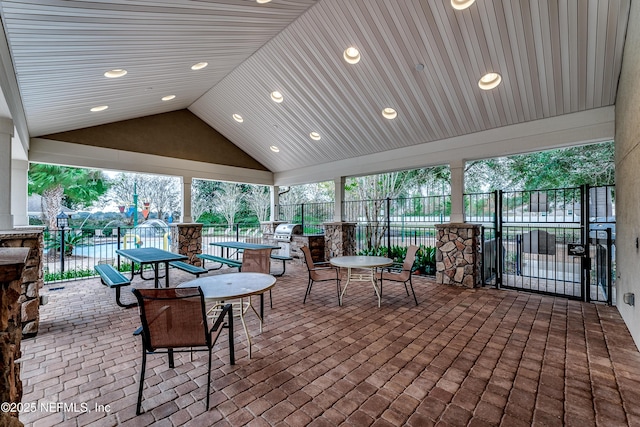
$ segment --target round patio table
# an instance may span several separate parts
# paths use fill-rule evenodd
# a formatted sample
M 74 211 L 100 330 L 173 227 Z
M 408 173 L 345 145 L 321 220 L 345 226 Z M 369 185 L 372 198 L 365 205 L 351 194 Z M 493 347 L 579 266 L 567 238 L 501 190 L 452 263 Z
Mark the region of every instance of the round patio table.
M 381 301 L 381 295 L 377 283 L 375 274 L 376 268 L 384 267 L 394 264 L 390 258 L 375 256 L 342 256 L 330 259 L 330 263 L 336 267 L 347 268 L 347 281 L 340 295 L 340 305 L 342 305 L 343 296 L 346 292 L 348 286 L 351 281 L 367 282 L 371 282 L 378 298 L 378 307 L 380 307 Z
M 178 288 L 187 287 L 200 287 L 206 300 L 217 302 L 236 299 L 240 300 L 238 312 L 248 341 L 248 353 L 250 359 L 251 357 L 251 338 L 243 316 L 250 307 L 259 319 L 261 333 L 264 314 L 263 294 L 274 286 L 276 282 L 276 278 L 269 274 L 245 272 L 235 273 L 223 274 L 201 277 L 191 281 L 183 283 L 177 286 Z M 261 295 L 260 313 L 258 313 L 252 304 L 251 299 L 253 295 Z M 217 307 L 217 303 L 213 308 L 209 311 L 213 310 Z M 244 301 L 245 297 L 247 300 L 246 304 Z

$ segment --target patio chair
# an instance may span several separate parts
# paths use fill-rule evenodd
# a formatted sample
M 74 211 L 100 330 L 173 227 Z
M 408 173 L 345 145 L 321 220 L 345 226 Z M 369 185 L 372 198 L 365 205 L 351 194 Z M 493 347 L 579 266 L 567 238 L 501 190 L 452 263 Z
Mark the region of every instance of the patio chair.
M 209 409 L 212 356 L 212 350 L 223 328 L 228 328 L 230 364 L 234 364 L 233 325 L 232 306 L 227 304 L 209 329 L 205 308 L 205 300 L 200 287 L 186 288 L 132 289 L 133 293 L 137 297 L 142 326 L 135 331 L 133 335 L 142 335 L 142 365 L 137 403 L 136 414 L 140 415 L 146 365 L 147 354 L 168 353 L 169 368 L 174 368 L 174 352 L 208 351 L 208 366 L 206 408 Z M 226 315 L 228 319 L 227 324 L 223 323 Z
M 309 279 L 308 284 L 303 302 L 303 304 L 306 303 L 307 296 L 310 295 L 311 289 L 314 282 L 329 281 L 335 280 L 337 285 L 337 291 L 339 306 L 340 304 L 340 273 L 338 268 L 333 266 L 327 262 L 314 263 L 310 250 L 307 246 L 304 246 L 300 249 L 303 251 L 309 275 Z
M 411 281 L 416 254 L 419 248 L 414 245 L 407 247 L 407 252 L 404 261 L 401 266 L 394 266 L 383 269 L 379 274 L 378 278 L 379 278 L 380 293 L 382 296 L 382 285 L 384 280 L 399 282 L 403 282 L 408 296 L 409 294 L 407 283 L 409 283 L 416 305 L 419 305 Z
M 246 249 L 243 251 L 242 264 L 240 268 L 240 272 L 252 272 L 270 274 L 271 262 L 271 256 L 272 248 L 265 248 L 263 249 Z M 271 290 L 269 290 L 270 306 L 272 309 L 272 297 Z

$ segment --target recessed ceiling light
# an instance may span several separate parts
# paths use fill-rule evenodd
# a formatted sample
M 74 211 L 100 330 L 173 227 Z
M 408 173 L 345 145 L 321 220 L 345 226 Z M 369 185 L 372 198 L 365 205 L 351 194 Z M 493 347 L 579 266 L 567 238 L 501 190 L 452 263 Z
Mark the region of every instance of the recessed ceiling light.
M 240 123 L 244 122 L 242 121 L 244 120 L 240 114 L 234 113 L 232 116 L 234 120 Z
M 451 0 L 451 4 L 454 9 L 461 10 L 465 9 L 472 5 L 475 1 L 476 0 Z
M 359 52 L 357 48 L 353 47 L 349 47 L 344 51 L 343 56 L 346 62 L 350 64 L 355 64 L 359 62 L 361 58 L 360 52 Z
M 177 97 L 174 95 L 168 95 L 163 97 L 162 96 L 162 101 L 169 101 L 174 99 Z
M 491 72 L 486 74 L 479 80 L 478 84 L 481 89 L 485 90 L 489 90 L 494 88 L 498 86 L 501 82 L 501 75 L 495 72 Z
M 200 62 L 191 66 L 191 69 L 194 70 L 200 70 L 206 67 L 207 67 L 208 63 L 206 62 Z
M 116 78 L 121 77 L 127 74 L 127 70 L 123 69 L 111 69 L 113 70 L 106 71 L 104 74 L 105 77 L 110 78 Z
M 283 102 L 283 95 L 278 91 L 273 91 L 271 94 L 271 99 L 276 102 L 279 103 Z
M 314 131 L 310 133 L 310 138 L 317 141 L 321 139 L 321 135 L 317 132 Z
M 393 119 L 397 117 L 397 111 L 394 109 L 389 107 L 382 109 L 382 115 L 387 119 Z
M 101 106 L 97 106 L 90 109 L 91 112 L 98 112 L 103 111 L 109 108 L 107 105 L 103 105 Z
M 272 0 L 257 0 L 257 3 L 262 4 L 264 4 L 269 2 Z
M 270 146 L 270 150 L 277 153 L 278 152 L 280 151 L 278 147 L 276 146 L 272 146 L 274 145 Z

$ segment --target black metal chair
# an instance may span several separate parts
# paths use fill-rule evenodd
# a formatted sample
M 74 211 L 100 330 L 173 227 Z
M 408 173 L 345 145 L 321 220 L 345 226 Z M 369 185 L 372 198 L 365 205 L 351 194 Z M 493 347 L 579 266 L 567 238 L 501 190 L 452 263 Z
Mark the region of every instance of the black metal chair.
M 142 366 L 136 412 L 138 416 L 141 412 L 141 406 L 147 354 L 168 353 L 169 367 L 174 368 L 174 352 L 208 351 L 208 370 L 206 408 L 209 409 L 212 354 L 212 350 L 223 328 L 228 328 L 230 364 L 235 364 L 233 338 L 233 320 L 231 303 L 225 306 L 215 320 L 213 326 L 209 329 L 204 298 L 200 287 L 188 288 L 134 289 L 132 291 L 137 298 L 142 326 L 135 331 L 133 335 L 142 335 Z M 227 324 L 223 323 L 226 315 L 228 317 Z

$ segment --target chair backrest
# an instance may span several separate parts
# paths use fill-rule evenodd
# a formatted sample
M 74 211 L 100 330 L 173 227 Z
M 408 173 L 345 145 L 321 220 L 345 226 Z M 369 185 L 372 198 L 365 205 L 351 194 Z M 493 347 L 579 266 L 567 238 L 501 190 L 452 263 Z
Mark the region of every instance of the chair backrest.
M 168 348 L 191 347 L 210 345 L 210 336 L 208 331 L 204 297 L 199 287 L 187 288 L 135 289 L 132 290 L 138 301 L 143 331 L 142 338 L 146 351 L 152 351 L 159 348 Z
M 243 253 L 241 272 L 253 272 L 270 274 L 270 259 L 272 248 L 265 248 L 263 249 L 245 249 Z
M 310 270 L 314 267 L 314 263 L 311 254 L 310 250 L 308 246 L 302 246 L 301 249 L 304 254 L 305 258 L 305 261 L 308 268 Z
M 400 274 L 408 279 L 411 273 L 418 249 L 418 246 L 412 245 L 407 248 L 407 250 L 405 258 L 403 262 L 402 271 Z

